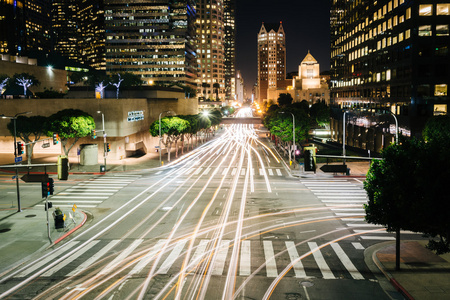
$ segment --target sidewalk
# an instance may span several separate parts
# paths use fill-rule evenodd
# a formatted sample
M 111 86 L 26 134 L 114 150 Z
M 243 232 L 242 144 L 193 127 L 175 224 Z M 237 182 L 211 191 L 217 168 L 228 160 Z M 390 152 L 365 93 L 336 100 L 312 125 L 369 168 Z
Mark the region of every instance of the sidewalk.
M 405 241 L 401 242 L 400 255 L 400 271 L 395 271 L 395 242 L 386 242 L 382 244 L 378 244 L 379 248 L 372 253 L 372 258 L 379 269 L 391 283 L 406 299 L 425 300 L 445 300 L 450 299 L 450 253 L 438 256 L 429 250 L 425 248 L 427 241 Z M 378 270 L 371 270 L 375 272 Z

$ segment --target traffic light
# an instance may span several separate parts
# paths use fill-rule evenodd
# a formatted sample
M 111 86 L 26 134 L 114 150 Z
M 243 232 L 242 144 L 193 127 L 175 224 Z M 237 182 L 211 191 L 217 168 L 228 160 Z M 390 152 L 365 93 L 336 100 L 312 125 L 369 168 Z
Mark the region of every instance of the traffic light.
M 111 150 L 110 144 L 108 143 L 106 143 L 106 152 L 110 152 Z
M 92 139 L 96 139 L 97 135 L 96 137 L 96 131 L 95 130 L 91 130 L 91 137 Z
M 23 154 L 24 154 L 24 150 L 23 146 L 24 146 L 22 142 L 18 142 L 16 143 L 16 147 L 17 155 L 19 156 Z
M 48 191 L 49 195 L 53 195 L 54 193 L 54 182 L 53 178 L 49 178 L 48 181 Z
M 54 145 L 58 144 L 59 139 L 59 135 L 57 133 L 53 133 L 53 145 Z

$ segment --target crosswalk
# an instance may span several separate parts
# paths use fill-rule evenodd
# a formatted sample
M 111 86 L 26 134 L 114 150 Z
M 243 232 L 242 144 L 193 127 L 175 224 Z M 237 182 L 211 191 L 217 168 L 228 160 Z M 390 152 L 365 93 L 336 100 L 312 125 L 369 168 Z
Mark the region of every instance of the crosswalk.
M 330 207 L 330 209 L 352 232 L 359 234 L 360 240 L 377 240 L 382 241 L 391 240 L 395 240 L 394 236 L 385 230 L 376 231 L 376 233 L 364 233 L 370 230 L 380 229 L 384 229 L 383 226 L 367 223 L 364 218 L 365 214 L 364 204 L 368 202 L 367 195 L 361 184 L 354 181 L 350 181 L 346 179 L 320 179 L 318 180 L 302 180 L 301 183 L 305 185 L 321 202 Z M 406 234 L 413 234 L 415 233 L 405 231 Z
M 251 176 L 266 176 L 264 175 L 275 177 L 282 177 L 283 175 L 282 169 L 278 168 L 251 168 L 250 171 Z M 215 168 L 207 167 L 206 168 L 200 167 L 189 167 L 191 168 L 181 169 L 180 172 L 184 172 L 185 175 L 191 175 L 189 174 L 200 175 L 207 175 L 212 174 L 212 170 Z M 227 174 L 233 176 L 237 175 L 238 169 L 237 167 L 233 168 L 224 167 L 220 167 L 217 173 L 223 176 Z M 245 176 L 248 168 L 241 168 L 240 171 L 239 176 Z M 156 174 L 158 175 L 164 172 L 159 170 Z
M 89 180 L 86 180 L 75 185 L 50 197 L 49 199 L 53 204 L 53 206 L 57 206 L 62 208 L 67 207 L 72 207 L 74 203 L 80 208 L 92 208 L 96 207 L 128 185 L 141 177 L 140 175 L 120 175 L 114 176 L 102 175 Z M 45 200 L 43 200 L 42 204 L 36 205 L 44 207 Z
M 344 278 L 360 280 L 373 279 L 373 275 L 366 268 L 361 253 L 364 248 L 349 242 L 337 242 L 321 248 L 316 242 L 296 243 L 292 240 L 242 240 L 240 247 L 238 276 L 249 276 L 253 274 L 270 278 L 276 278 L 288 264 L 293 264 L 292 270 L 285 276 L 299 278 L 314 278 L 333 279 Z M 146 244 L 142 238 L 132 240 L 94 240 L 41 275 L 41 277 L 61 276 L 66 277 L 81 275 L 85 271 L 93 271 L 90 267 L 95 266 L 98 274 L 104 276 L 116 271 L 129 262 L 126 258 L 133 256 L 133 263 L 123 271 L 132 276 L 145 276 L 149 271 L 166 240 L 162 239 L 150 246 L 141 246 Z M 188 266 L 192 269 L 196 268 L 204 261 L 211 270 L 212 276 L 224 276 L 228 271 L 228 261 L 231 256 L 233 241 L 229 240 L 222 240 L 215 249 L 211 250 L 214 240 L 206 239 L 200 239 L 195 242 Z M 168 248 L 159 261 L 156 273 L 160 275 L 175 274 L 179 272 L 186 253 L 188 240 L 179 240 Z M 14 278 L 22 278 L 30 275 L 80 244 L 80 241 L 72 241 L 32 266 L 15 275 Z M 215 254 L 213 261 L 209 262 L 206 258 L 210 254 Z M 133 254 L 139 251 L 139 258 L 135 260 Z M 299 260 L 300 255 L 304 257 Z

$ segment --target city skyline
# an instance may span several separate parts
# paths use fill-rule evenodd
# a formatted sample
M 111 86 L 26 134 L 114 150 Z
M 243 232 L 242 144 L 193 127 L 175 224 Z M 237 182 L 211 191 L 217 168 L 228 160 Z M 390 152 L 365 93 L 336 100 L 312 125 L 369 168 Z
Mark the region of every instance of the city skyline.
M 259 1 L 237 1 L 236 18 L 236 69 L 240 70 L 245 84 L 245 88 L 248 97 L 250 97 L 251 89 L 257 79 L 257 35 L 263 22 L 268 23 L 278 23 L 281 21 L 286 34 L 286 73 L 297 71 L 298 66 L 309 51 L 319 61 L 321 68 L 320 72 L 330 70 L 330 47 L 329 20 L 330 2 L 324 0 L 309 2 L 304 1 L 294 2 L 287 0 L 279 0 L 275 5 L 272 1 L 266 0 Z

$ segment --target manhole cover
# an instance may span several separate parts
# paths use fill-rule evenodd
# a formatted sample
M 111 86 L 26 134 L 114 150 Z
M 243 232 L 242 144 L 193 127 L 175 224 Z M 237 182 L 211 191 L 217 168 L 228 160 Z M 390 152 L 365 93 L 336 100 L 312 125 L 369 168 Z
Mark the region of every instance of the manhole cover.
M 302 286 L 307 287 L 311 287 L 315 284 L 309 281 L 304 281 L 300 283 Z
M 7 232 L 11 230 L 10 228 L 3 228 L 5 229 L 0 229 L 0 233 L 2 233 Z
M 34 214 L 30 215 L 26 215 L 25 217 L 27 218 L 31 218 L 37 216 Z

